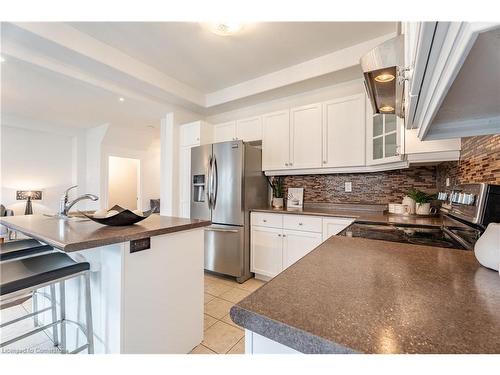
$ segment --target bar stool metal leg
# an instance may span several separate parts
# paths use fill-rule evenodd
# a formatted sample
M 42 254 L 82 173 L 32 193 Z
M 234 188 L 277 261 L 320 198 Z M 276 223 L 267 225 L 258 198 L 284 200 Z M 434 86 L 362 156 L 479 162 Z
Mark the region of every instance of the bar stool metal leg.
M 60 281 L 60 306 L 61 332 L 61 336 L 60 349 L 64 354 L 66 351 L 66 319 L 65 298 L 65 280 Z
M 37 292 L 35 291 L 33 292 L 32 293 L 32 312 L 34 312 L 38 310 L 38 301 Z M 35 328 L 39 326 L 39 322 L 38 315 L 34 315 L 33 317 L 33 321 L 34 325 Z
M 90 272 L 88 271 L 84 273 L 85 287 L 85 296 L 86 302 L 85 300 L 86 312 L 86 328 L 87 332 L 86 333 L 88 344 L 88 354 L 94 354 L 93 328 L 92 315 L 91 300 L 90 277 Z
M 55 285 L 51 283 L 50 288 L 51 302 L 52 318 L 52 322 L 56 322 L 57 320 L 57 311 L 56 298 Z M 53 325 L 52 328 L 54 346 L 58 346 L 59 345 L 58 334 L 58 329 L 57 325 Z

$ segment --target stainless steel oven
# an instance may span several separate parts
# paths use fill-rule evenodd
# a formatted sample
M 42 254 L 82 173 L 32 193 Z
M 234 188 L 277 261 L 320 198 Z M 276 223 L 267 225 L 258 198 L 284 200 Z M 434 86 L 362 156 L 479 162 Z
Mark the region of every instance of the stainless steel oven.
M 439 227 L 417 225 L 383 224 L 355 222 L 342 231 L 339 235 L 374 239 L 423 245 L 443 247 L 466 250 L 472 250 L 476 241 L 490 222 L 500 222 L 500 186 L 487 184 L 462 184 L 449 191 L 439 193 L 438 197 L 442 202 L 443 225 Z

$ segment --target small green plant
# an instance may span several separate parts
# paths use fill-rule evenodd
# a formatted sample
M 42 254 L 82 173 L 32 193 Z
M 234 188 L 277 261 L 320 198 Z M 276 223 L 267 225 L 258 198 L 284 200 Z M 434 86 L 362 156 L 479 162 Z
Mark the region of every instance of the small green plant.
M 275 176 L 270 179 L 268 176 L 268 182 L 270 185 L 272 189 L 274 198 L 283 198 L 284 196 L 284 178 L 281 176 Z
M 413 189 L 407 192 L 407 196 L 413 199 L 417 203 L 422 204 L 431 202 L 434 198 L 435 195 L 431 194 L 428 194 L 420 190 L 416 189 Z

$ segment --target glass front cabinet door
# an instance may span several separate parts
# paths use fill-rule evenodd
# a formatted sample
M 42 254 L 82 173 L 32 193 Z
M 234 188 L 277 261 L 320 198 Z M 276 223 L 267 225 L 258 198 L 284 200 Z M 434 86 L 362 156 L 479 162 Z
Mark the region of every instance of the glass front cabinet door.
M 401 161 L 402 159 L 402 148 L 403 140 L 401 139 L 404 133 L 403 125 L 403 120 L 392 114 L 378 114 L 373 116 L 371 121 L 367 121 L 367 164 L 372 165 L 389 163 Z

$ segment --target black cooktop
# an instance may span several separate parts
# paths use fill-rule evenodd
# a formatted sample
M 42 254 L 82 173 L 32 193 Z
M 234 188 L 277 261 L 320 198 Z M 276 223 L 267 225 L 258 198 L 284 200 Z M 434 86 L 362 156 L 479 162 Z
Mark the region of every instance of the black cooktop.
M 433 227 L 413 226 L 402 226 L 367 223 L 354 223 L 338 234 L 342 236 L 353 237 L 360 237 L 370 239 L 381 240 L 404 243 L 460 249 L 465 248 L 455 241 L 440 228 Z

